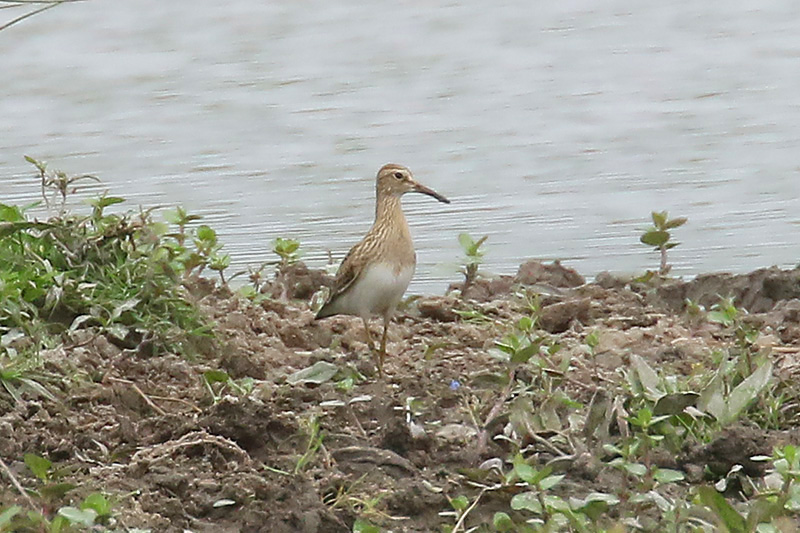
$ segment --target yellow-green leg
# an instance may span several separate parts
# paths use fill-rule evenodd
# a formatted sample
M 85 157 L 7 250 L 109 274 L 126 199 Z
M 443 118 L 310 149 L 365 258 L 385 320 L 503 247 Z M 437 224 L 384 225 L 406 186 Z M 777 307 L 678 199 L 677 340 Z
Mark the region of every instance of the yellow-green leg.
M 362 317 L 362 319 L 365 329 L 367 341 L 368 346 L 371 351 L 374 351 L 375 347 L 371 334 L 368 321 L 366 318 Z
M 383 375 L 382 368 L 384 363 L 384 359 L 386 354 L 386 348 L 388 329 L 391 318 L 389 315 L 384 315 L 384 327 L 381 342 L 379 356 L 379 375 Z
M 372 338 L 367 318 L 362 318 L 365 327 L 366 335 L 368 342 L 368 346 L 370 350 L 373 355 L 378 371 L 379 377 L 382 378 L 382 358 L 378 352 L 376 352 L 374 342 Z

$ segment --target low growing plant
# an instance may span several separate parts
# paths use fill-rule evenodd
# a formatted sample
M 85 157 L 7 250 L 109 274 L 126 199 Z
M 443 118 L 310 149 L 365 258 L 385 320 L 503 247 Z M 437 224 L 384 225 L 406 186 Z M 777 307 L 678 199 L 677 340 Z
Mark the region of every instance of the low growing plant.
M 640 239 L 641 243 L 651 246 L 660 253 L 660 264 L 658 272 L 659 276 L 666 276 L 672 268 L 667 261 L 667 251 L 679 245 L 679 243 L 671 240 L 671 235 L 670 231 L 685 224 L 689 220 L 685 217 L 678 217 L 670 219 L 667 211 L 658 212 L 654 211 L 651 214 L 653 225 L 645 230 Z
M 179 210 L 178 231 L 170 233 L 168 225 L 152 220 L 152 210 L 129 211 L 121 214 L 107 212 L 109 207 L 122 203 L 124 199 L 103 194 L 88 201 L 92 208 L 89 215 L 73 214 L 62 207 L 76 180 L 57 172 L 54 178 L 41 178 L 45 188 L 55 184 L 62 202 L 56 215 L 43 222 L 31 218 L 27 213 L 31 206 L 0 205 L 0 335 L 15 334 L 14 342 L 0 343 L 0 350 L 12 357 L 17 345 L 28 346 L 33 351 L 56 344 L 61 336 L 82 329 L 91 328 L 122 346 L 132 348 L 145 343 L 156 349 L 184 352 L 196 338 L 209 335 L 210 327 L 190 298 L 182 282 L 190 274 L 197 274 L 206 263 L 221 272 L 226 262 L 218 256 L 219 244 L 213 231 L 204 225 L 193 233 L 192 248 L 188 248 L 186 224 L 195 218 Z M 29 158 L 46 177 L 46 165 Z
M 288 239 L 279 237 L 275 239 L 273 246 L 273 252 L 280 257 L 276 270 L 276 283 L 281 287 L 281 300 L 287 299 L 289 292 L 288 282 L 286 278 L 289 267 L 293 265 L 299 261 L 301 255 L 300 248 L 300 241 L 293 239 Z
M 462 233 L 458 235 L 458 240 L 464 255 L 464 264 L 461 268 L 461 272 L 465 278 L 464 284 L 461 293 L 463 297 L 478 277 L 478 269 L 483 260 L 485 252 L 481 247 L 489 237 L 484 236 L 475 241 L 468 233 Z

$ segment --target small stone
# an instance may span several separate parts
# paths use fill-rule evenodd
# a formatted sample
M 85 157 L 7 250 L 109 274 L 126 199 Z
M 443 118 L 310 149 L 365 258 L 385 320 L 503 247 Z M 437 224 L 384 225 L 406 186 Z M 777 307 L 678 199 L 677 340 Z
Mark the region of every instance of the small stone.
M 449 442 L 459 442 L 459 443 L 471 441 L 478 433 L 476 429 L 472 427 L 459 424 L 447 424 L 436 431 L 435 436 Z

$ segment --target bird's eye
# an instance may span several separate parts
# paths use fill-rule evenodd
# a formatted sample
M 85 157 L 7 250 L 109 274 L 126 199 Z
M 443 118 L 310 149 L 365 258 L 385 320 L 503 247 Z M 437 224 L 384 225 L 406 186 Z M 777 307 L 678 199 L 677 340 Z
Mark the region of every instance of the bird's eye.
M 395 172 L 394 175 L 395 178 L 398 179 L 402 179 L 404 177 L 402 172 Z

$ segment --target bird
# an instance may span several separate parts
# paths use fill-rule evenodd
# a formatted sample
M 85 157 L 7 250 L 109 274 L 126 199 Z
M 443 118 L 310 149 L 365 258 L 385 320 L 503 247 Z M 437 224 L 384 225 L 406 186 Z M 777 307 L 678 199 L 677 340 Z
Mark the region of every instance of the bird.
M 407 167 L 396 164 L 386 164 L 377 172 L 376 185 L 375 218 L 373 224 L 362 240 L 352 247 L 338 269 L 332 288 L 325 302 L 316 314 L 315 320 L 341 314 L 359 316 L 363 321 L 370 350 L 375 354 L 375 347 L 369 327 L 369 319 L 377 315 L 383 317 L 383 332 L 376 360 L 378 375 L 382 378 L 389 323 L 413 276 L 416 264 L 416 255 L 408 225 L 402 209 L 401 199 L 404 194 L 414 192 L 428 195 L 443 203 L 450 204 L 449 199 L 416 181 L 412 173 Z

